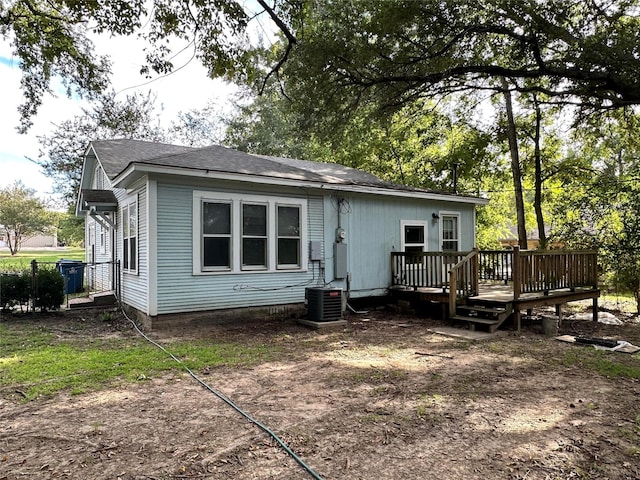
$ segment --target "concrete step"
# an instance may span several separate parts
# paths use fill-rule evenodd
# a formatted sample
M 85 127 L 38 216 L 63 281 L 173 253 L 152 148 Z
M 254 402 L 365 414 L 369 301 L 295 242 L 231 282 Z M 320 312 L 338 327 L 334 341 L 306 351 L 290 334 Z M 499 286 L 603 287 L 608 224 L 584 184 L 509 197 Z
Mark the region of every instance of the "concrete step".
M 100 293 L 92 294 L 88 297 L 73 298 L 69 300 L 69 309 L 89 308 L 104 307 L 114 306 L 116 303 L 116 298 L 113 292 L 102 292 Z
M 88 297 L 93 300 L 94 304 L 98 306 L 111 306 L 116 304 L 116 298 L 113 292 L 103 292 L 99 293 L 93 294 Z

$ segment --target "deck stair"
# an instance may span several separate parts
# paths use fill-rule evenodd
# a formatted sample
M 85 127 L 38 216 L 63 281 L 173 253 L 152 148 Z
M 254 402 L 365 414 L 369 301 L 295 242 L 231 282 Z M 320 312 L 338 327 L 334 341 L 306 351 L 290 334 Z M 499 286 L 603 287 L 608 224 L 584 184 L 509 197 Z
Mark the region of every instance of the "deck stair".
M 454 321 L 468 323 L 470 330 L 475 330 L 476 326 L 482 326 L 487 328 L 490 333 L 494 332 L 513 314 L 513 306 L 511 302 L 480 301 L 468 298 L 466 303 L 456 306 L 456 315 L 451 317 Z

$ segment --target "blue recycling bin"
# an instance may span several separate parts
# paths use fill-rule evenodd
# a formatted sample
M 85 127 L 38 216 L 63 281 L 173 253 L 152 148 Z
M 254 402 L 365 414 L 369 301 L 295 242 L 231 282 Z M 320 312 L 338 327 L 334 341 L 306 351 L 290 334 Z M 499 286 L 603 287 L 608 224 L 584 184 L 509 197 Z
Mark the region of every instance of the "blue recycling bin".
M 65 294 L 81 293 L 84 289 L 83 283 L 84 279 L 84 263 L 76 260 L 60 259 L 56 264 L 58 270 L 65 280 Z

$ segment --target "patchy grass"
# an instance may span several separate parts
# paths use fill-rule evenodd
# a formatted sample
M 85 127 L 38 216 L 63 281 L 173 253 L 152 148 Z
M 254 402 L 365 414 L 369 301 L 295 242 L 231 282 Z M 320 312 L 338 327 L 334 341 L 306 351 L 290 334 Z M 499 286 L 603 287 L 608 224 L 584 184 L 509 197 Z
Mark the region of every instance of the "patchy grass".
M 603 376 L 611 378 L 615 377 L 636 379 L 640 378 L 640 367 L 638 364 L 639 355 L 629 355 L 614 353 L 593 349 L 585 348 L 581 349 L 573 349 L 565 352 L 562 363 L 566 366 L 585 368 L 595 372 Z
M 54 335 L 45 333 L 37 329 L 17 329 L 0 326 L 0 390 L 12 390 L 19 393 L 28 401 L 42 396 L 51 396 L 62 391 L 76 394 L 98 389 L 118 381 L 132 382 L 139 381 L 173 370 L 180 370 L 184 368 L 158 348 L 140 338 L 121 338 L 117 339 L 81 341 L 58 340 Z M 232 343 L 217 344 L 203 340 L 199 341 L 185 341 L 168 343 L 164 346 L 193 371 L 221 366 L 251 366 L 271 358 L 276 354 L 274 347 L 248 346 Z

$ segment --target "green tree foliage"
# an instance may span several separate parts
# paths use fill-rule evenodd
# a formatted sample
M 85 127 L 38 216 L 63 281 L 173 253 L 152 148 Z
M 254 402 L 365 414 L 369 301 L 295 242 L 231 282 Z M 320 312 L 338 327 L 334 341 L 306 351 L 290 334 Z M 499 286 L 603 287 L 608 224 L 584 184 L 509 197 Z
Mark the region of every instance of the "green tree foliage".
M 166 73 L 174 69 L 172 45 L 180 49 L 187 45 L 213 76 L 252 84 L 257 78 L 286 80 L 288 95 L 306 104 L 308 112 L 339 117 L 347 116 L 356 104 L 373 104 L 393 109 L 422 96 L 496 87 L 492 80 L 501 77 L 509 78 L 520 92 L 538 91 L 560 100 L 579 98 L 582 103 L 596 107 L 640 104 L 638 42 L 640 31 L 637 0 L 597 0 L 590 2 L 551 0 L 544 2 L 502 0 L 463 2 L 456 0 L 426 0 L 411 2 L 396 0 L 307 0 L 277 1 L 257 0 L 258 12 L 254 3 L 235 0 L 157 0 L 153 2 L 49 0 L 0 0 L 0 35 L 10 41 L 23 72 L 22 130 L 28 128 L 55 76 L 63 80 L 69 91 L 91 96 L 104 91 L 109 79 L 109 60 L 96 55 L 88 32 L 116 35 L 137 35 L 147 41 L 147 63 L 141 67 L 141 74 Z M 268 17 L 271 28 L 281 32 L 282 43 L 261 58 L 249 32 L 252 19 Z
M 290 101 L 273 90 L 269 90 L 258 96 L 253 95 L 249 92 L 245 92 L 244 96 L 234 103 L 234 111 L 225 118 L 226 127 L 224 143 L 234 148 L 250 153 L 313 160 L 320 160 L 313 155 L 319 151 L 312 149 L 313 140 L 301 127 L 302 120 L 293 109 Z
M 35 196 L 35 191 L 24 186 L 21 182 L 17 182 L 0 190 L 0 224 L 7 235 L 9 248 L 13 256 L 20 250 L 22 241 L 33 235 L 46 232 L 52 228 L 53 224 L 51 215 L 46 209 L 44 203 Z
M 341 128 L 329 134 L 319 135 L 303 129 L 304 119 L 288 99 L 271 92 L 256 98 L 253 102 L 240 105 L 235 114 L 228 119 L 225 143 L 233 147 L 247 152 L 337 163 L 367 171 L 391 182 L 449 192 L 453 190 L 453 171 L 457 171 L 457 188 L 460 193 L 479 194 L 481 183 L 479 179 L 483 173 L 492 168 L 493 156 L 489 154 L 490 135 L 480 131 L 460 116 L 453 117 L 442 112 L 431 102 L 420 100 L 406 106 L 388 119 L 376 117 L 373 111 L 364 110 L 355 113 Z
M 57 213 L 57 229 L 58 241 L 61 245 L 68 246 L 81 246 L 84 240 L 84 217 L 75 216 L 73 206 L 67 213 Z
M 110 59 L 96 54 L 91 38 L 92 34 L 139 36 L 148 44 L 146 64 L 141 67 L 141 75 L 165 74 L 173 69 L 171 45 L 178 45 L 177 49 L 190 48 L 208 69 L 209 75 L 250 81 L 254 78 L 255 63 L 245 32 L 250 13 L 244 11 L 240 3 L 234 0 L 192 0 L 188 1 L 158 0 L 151 2 L 120 0 L 0 0 L 0 36 L 10 41 L 22 71 L 22 86 L 24 101 L 20 108 L 21 120 L 20 130 L 24 132 L 31 126 L 31 118 L 37 113 L 44 95 L 51 93 L 51 83 L 54 78 L 61 79 L 69 94 L 85 95 L 92 99 L 105 92 L 109 84 Z
M 555 218 L 558 223 L 556 235 L 570 246 L 598 249 L 606 277 L 617 289 L 634 292 L 640 314 L 640 162 L 637 157 L 638 147 L 638 127 L 640 119 L 630 112 L 612 112 L 586 120 L 584 129 L 577 131 L 576 144 L 580 147 L 571 155 L 589 159 L 589 164 L 582 169 L 582 174 L 565 179 L 565 196 L 556 204 Z
M 499 78 L 507 77 L 516 91 L 544 93 L 557 101 L 577 101 L 593 107 L 626 105 L 640 102 L 638 83 L 640 59 L 636 54 L 640 29 L 637 0 L 583 2 L 554 0 L 546 2 L 499 0 L 475 2 L 461 2 L 457 0 L 426 0 L 415 2 L 363 0 L 347 1 L 310 2 L 300 22 L 294 24 L 295 47 L 282 71 L 288 96 L 304 102 L 310 114 L 323 115 L 329 111 L 338 117 L 346 117 L 357 105 L 377 105 L 382 109 L 394 110 L 417 97 L 440 96 L 464 90 L 500 90 Z
M 209 102 L 202 108 L 178 113 L 178 118 L 172 122 L 167 131 L 167 137 L 173 142 L 183 145 L 198 147 L 202 147 L 221 143 L 224 137 L 225 125 L 225 119 L 220 107 L 215 102 Z
M 39 158 L 32 160 L 41 166 L 45 174 L 54 179 L 55 191 L 61 194 L 68 204 L 72 205 L 78 192 L 84 154 L 90 141 L 100 139 L 124 138 L 155 141 L 165 140 L 165 132 L 160 124 L 159 115 L 155 107 L 155 97 L 150 93 L 129 95 L 121 100 L 117 100 L 114 92 L 100 97 L 100 101 L 91 108 L 83 108 L 83 113 L 58 124 L 50 134 L 38 137 L 40 144 Z

